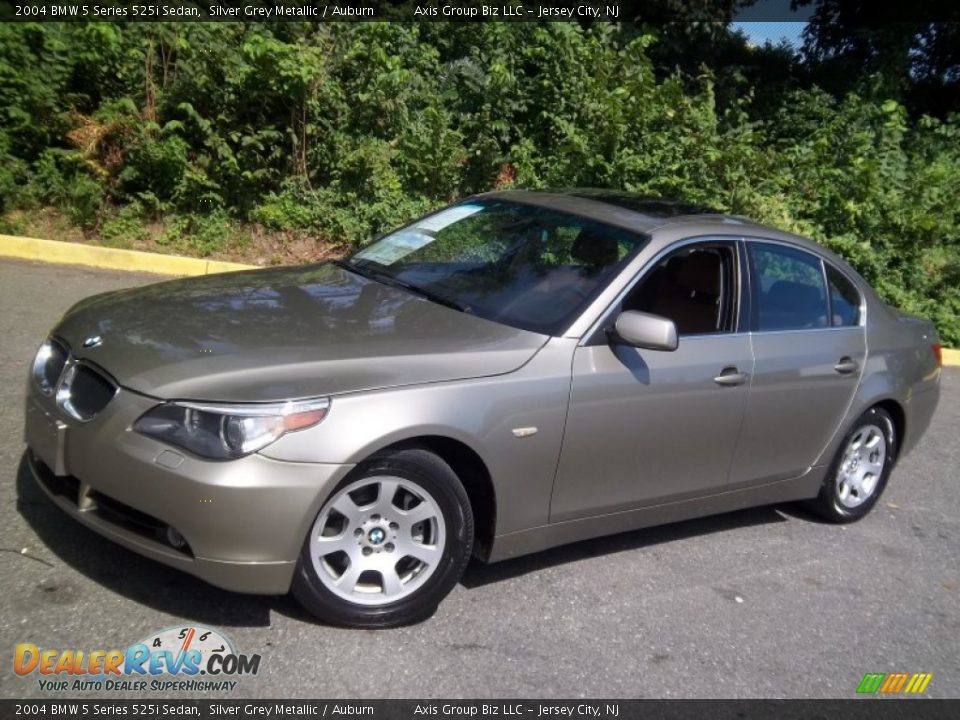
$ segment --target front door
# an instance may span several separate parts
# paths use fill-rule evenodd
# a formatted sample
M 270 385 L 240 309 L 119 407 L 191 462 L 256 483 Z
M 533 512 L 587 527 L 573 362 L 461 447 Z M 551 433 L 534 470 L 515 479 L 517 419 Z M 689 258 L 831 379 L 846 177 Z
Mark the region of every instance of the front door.
M 620 310 L 639 310 L 667 317 L 677 324 L 680 346 L 673 352 L 641 350 L 602 336 L 579 347 L 574 356 L 568 418 L 551 507 L 551 522 L 600 515 L 721 491 L 725 487 L 746 406 L 753 365 L 749 335 L 738 332 L 739 268 L 735 242 L 705 241 L 685 245 L 656 264 L 609 315 L 614 322 Z

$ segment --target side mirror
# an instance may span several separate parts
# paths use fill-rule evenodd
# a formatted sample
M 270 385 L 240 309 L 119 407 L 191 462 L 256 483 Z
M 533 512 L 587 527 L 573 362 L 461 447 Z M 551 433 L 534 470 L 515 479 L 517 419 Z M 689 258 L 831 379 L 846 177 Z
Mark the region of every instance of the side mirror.
M 624 311 L 618 317 L 615 324 L 615 334 L 620 340 L 634 347 L 662 351 L 675 351 L 678 346 L 678 337 L 675 323 L 667 318 L 638 311 Z

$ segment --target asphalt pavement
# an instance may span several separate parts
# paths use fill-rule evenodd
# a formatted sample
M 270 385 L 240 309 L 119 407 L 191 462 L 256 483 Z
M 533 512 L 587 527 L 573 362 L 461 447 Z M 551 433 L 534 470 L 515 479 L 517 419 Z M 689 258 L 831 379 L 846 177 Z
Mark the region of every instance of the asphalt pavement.
M 881 502 L 867 519 L 851 526 L 827 526 L 792 506 L 760 508 L 585 542 L 492 566 L 474 564 L 432 619 L 411 627 L 382 631 L 337 630 L 312 621 L 291 598 L 247 596 L 219 590 L 112 544 L 69 519 L 36 488 L 21 465 L 23 394 L 29 361 L 48 329 L 72 303 L 95 292 L 153 282 L 156 277 L 0 260 L 0 579 L 0 698 L 58 697 L 40 689 L 36 674 L 23 678 L 13 672 L 14 645 L 28 641 L 42 648 L 96 650 L 120 649 L 163 628 L 196 626 L 221 630 L 240 652 L 261 654 L 260 673 L 242 679 L 233 693 L 199 697 L 484 698 L 777 697 L 852 697 L 865 672 L 933 672 L 926 696 L 939 698 L 960 696 L 960 368 L 945 368 L 940 408 L 920 446 L 901 461 Z

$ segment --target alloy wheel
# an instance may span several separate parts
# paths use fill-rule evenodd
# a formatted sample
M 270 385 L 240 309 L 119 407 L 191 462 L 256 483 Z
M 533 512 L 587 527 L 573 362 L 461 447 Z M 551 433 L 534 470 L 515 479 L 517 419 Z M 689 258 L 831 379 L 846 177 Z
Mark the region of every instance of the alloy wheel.
M 887 454 L 887 445 L 886 436 L 882 428 L 873 424 L 866 424 L 859 428 L 847 444 L 837 472 L 836 494 L 839 502 L 844 508 L 852 509 L 859 506 L 871 497 L 878 486 L 883 473 Z
M 424 584 L 439 566 L 445 548 L 446 530 L 444 518 L 435 499 L 419 485 L 407 479 L 391 476 L 375 476 L 358 480 L 344 487 L 325 504 L 311 529 L 310 553 L 316 575 L 327 589 L 347 601 L 367 606 L 387 605 L 408 596 Z

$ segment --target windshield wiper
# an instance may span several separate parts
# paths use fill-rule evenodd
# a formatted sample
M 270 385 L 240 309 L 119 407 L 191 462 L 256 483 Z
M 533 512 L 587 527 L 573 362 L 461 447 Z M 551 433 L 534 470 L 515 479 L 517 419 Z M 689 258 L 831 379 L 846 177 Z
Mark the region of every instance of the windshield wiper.
M 472 314 L 472 309 L 468 306 L 453 299 L 413 284 L 383 272 L 370 267 L 340 260 L 333 260 L 333 264 L 375 281 L 413 293 L 431 301 L 462 312 Z

